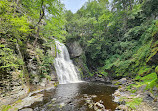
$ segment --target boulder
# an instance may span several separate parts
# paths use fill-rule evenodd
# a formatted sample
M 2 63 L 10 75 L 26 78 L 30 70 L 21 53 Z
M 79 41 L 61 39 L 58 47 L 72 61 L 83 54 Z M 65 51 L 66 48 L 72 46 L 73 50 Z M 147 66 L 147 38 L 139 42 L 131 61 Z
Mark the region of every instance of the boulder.
M 46 78 L 42 78 L 41 81 L 40 86 L 41 86 L 45 87 L 47 83 L 47 79 Z
M 143 85 L 139 87 L 138 90 L 144 92 L 142 91 L 146 91 L 145 90 L 147 86 L 148 85 Z
M 73 58 L 81 56 L 83 52 L 82 48 L 79 43 L 80 42 L 75 41 L 71 43 L 69 43 L 67 44 L 69 52 L 71 57 Z
M 129 111 L 128 107 L 125 105 L 120 105 L 115 109 L 118 110 L 125 111 Z
M 19 110 L 20 111 L 32 111 L 34 110 L 30 108 L 27 108 Z
M 118 80 L 119 84 L 124 84 L 128 81 L 127 80 L 126 78 L 121 78 L 123 79 Z
M 38 94 L 34 96 L 29 96 L 21 100 L 20 102 L 14 103 L 12 107 L 10 107 L 12 108 L 7 111 L 14 111 L 16 109 L 20 110 L 21 109 L 23 111 L 27 111 L 22 109 L 30 106 L 34 103 L 37 102 L 42 102 L 43 100 L 43 94 Z M 31 111 L 31 109 L 27 110 L 30 111 Z
M 80 74 L 81 74 L 81 78 L 83 79 L 83 73 L 85 75 L 89 73 L 89 69 L 87 67 L 86 62 L 86 58 L 85 53 L 82 48 L 78 41 L 69 41 L 66 45 L 68 49 L 70 56 L 70 57 L 73 61 L 74 65 L 78 67 L 77 68 Z

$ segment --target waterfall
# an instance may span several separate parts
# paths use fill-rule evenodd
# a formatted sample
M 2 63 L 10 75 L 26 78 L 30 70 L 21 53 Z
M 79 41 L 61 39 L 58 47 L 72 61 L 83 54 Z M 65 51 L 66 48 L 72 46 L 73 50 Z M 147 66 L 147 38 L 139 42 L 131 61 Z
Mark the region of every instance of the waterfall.
M 56 42 L 56 46 L 57 50 L 60 50 L 58 51 L 57 52 L 57 58 L 56 56 L 55 61 L 54 63 L 58 78 L 59 84 L 74 83 L 75 83 L 80 81 L 80 77 L 77 70 L 74 65 L 72 61 L 71 62 L 70 57 L 67 49 L 66 46 L 58 41 L 54 41 Z

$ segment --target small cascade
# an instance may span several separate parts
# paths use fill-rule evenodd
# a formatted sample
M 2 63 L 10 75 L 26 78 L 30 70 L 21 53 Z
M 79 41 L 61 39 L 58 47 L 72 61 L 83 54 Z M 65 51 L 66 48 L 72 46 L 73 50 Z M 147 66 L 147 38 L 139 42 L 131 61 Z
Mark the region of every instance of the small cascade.
M 72 61 L 71 62 L 70 57 L 67 49 L 66 46 L 58 41 L 56 41 L 56 47 L 58 51 L 59 49 L 59 52 L 57 52 L 57 57 L 55 59 L 55 63 L 54 63 L 58 78 L 59 84 L 74 83 L 78 82 L 80 81 L 80 77 L 77 70 L 74 65 Z

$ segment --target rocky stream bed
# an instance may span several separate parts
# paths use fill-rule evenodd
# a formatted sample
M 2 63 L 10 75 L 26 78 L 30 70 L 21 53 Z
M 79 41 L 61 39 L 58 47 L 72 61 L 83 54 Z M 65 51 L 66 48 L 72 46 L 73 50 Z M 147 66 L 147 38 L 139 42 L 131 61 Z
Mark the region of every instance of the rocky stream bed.
M 17 100 L 17 97 L 19 96 L 13 95 L 9 97 L 13 99 L 16 99 L 17 101 L 13 104 L 10 104 L 10 100 L 9 98 L 5 100 L 1 100 L 1 104 L 5 102 L 6 105 L 10 105 L 12 107 L 7 110 L 10 111 L 53 111 L 51 110 L 57 111 L 61 110 L 66 111 L 115 111 L 158 111 L 158 96 L 157 98 L 158 91 L 156 87 L 153 88 L 152 92 L 148 90 L 145 90 L 146 86 L 144 85 L 140 87 L 137 89 L 134 87 L 128 87 L 132 84 L 136 84 L 134 80 L 123 78 L 119 80 L 117 80 L 112 82 L 112 84 L 108 84 L 97 82 L 90 82 L 73 84 L 63 85 L 59 85 L 57 88 L 49 86 L 49 87 L 42 88 L 39 90 L 34 91 L 28 94 L 29 95 L 24 98 L 19 100 Z M 23 94 L 24 90 L 19 93 L 19 94 Z
M 119 86 L 118 91 L 117 89 L 113 95 L 114 98 L 114 102 L 118 103 L 119 105 L 116 109 L 116 110 L 127 111 L 158 111 L 158 90 L 155 86 L 152 90 L 153 91 L 147 90 L 146 89 L 146 85 L 144 85 L 140 86 L 137 90 L 136 88 L 131 86 L 131 84 L 135 84 L 137 85 L 135 81 L 130 79 L 123 78 L 117 81 L 113 81 L 113 84 L 119 83 L 118 86 Z

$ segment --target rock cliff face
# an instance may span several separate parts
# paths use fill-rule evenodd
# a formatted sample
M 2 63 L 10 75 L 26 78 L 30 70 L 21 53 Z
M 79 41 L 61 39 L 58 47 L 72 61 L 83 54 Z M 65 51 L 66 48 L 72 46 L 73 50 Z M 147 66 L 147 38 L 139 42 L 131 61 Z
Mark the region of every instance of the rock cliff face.
M 71 43 L 68 43 L 67 45 L 69 49 L 69 51 L 71 58 L 75 58 L 80 56 L 84 53 L 83 50 L 80 45 L 79 42 L 75 41 Z
M 86 60 L 85 53 L 78 41 L 72 41 L 74 42 L 69 42 L 65 45 L 68 47 L 68 52 L 69 50 L 70 57 L 73 61 L 76 66 L 77 66 L 79 71 L 80 71 L 81 76 L 83 79 L 85 74 L 86 75 L 89 71 L 86 64 Z
M 26 58 L 27 63 L 27 67 L 28 69 L 29 75 L 31 79 L 32 84 L 36 85 L 45 86 L 50 82 L 48 81 L 57 81 L 56 72 L 54 67 L 52 64 L 51 67 L 49 68 L 50 72 L 49 70 L 50 73 L 49 76 L 50 76 L 49 80 L 44 77 L 39 77 L 41 76 L 40 72 L 41 74 L 40 70 L 41 71 L 39 66 L 38 63 L 38 62 L 42 62 L 39 60 L 40 58 L 37 53 L 38 52 L 34 51 L 32 47 L 34 47 L 30 44 L 27 44 L 27 58 L 26 56 L 27 60 Z M 55 48 L 53 47 L 51 50 L 51 56 L 54 57 L 56 56 L 55 52 Z M 45 50 L 40 50 L 43 51 Z M 53 64 L 53 61 L 52 62 Z
M 54 58 L 56 56 L 56 52 L 55 47 L 54 45 L 51 50 L 44 47 L 43 48 L 41 44 L 37 44 L 35 49 L 31 43 L 32 42 L 28 42 L 26 45 L 26 47 L 22 49 L 22 53 L 24 61 L 23 70 L 22 68 L 14 71 L 10 70 L 12 71 L 5 72 L 0 70 L 0 102 L 0 106 L 5 105 L 11 104 L 18 100 L 23 98 L 27 96 L 30 92 L 35 91 L 40 89 L 44 89 L 48 87 L 53 87 L 57 80 L 56 72 L 53 63 L 53 59 L 48 59 L 50 56 Z M 50 52 L 49 56 L 46 56 L 48 49 Z M 43 60 L 44 58 L 48 60 Z M 47 72 L 45 73 L 44 71 L 46 70 Z

